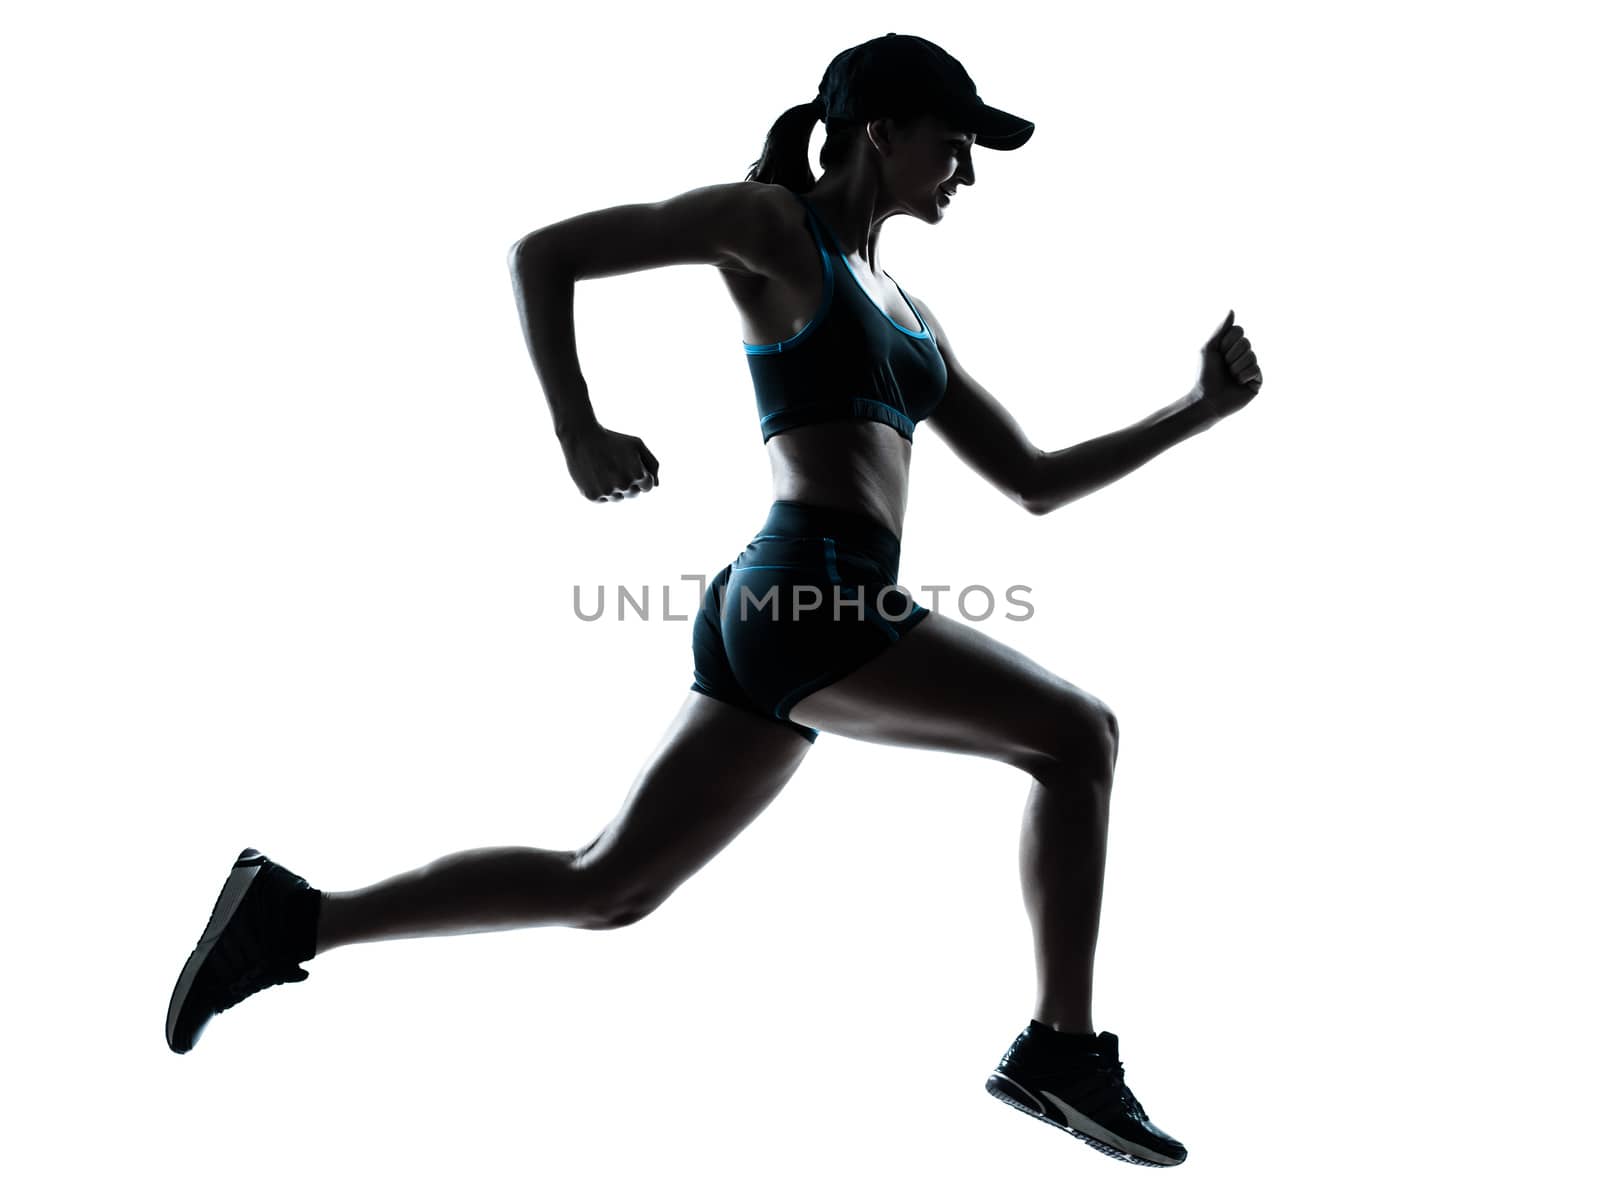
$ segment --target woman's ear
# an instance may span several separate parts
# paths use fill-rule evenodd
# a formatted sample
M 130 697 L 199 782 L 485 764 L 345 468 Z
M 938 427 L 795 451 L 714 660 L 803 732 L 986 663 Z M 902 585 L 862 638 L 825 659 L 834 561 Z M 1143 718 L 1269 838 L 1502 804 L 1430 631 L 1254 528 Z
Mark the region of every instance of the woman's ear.
M 866 125 L 866 135 L 871 146 L 887 157 L 892 151 L 893 142 L 899 131 L 894 118 L 885 117 L 869 120 Z

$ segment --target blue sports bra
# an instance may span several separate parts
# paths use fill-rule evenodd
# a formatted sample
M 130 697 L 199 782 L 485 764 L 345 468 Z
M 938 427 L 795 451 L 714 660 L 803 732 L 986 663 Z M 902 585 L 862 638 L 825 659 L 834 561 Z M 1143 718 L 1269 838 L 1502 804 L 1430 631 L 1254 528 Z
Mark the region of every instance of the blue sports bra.
M 916 423 L 928 417 L 943 397 L 947 380 L 946 366 L 926 322 L 906 298 L 922 329 L 910 330 L 893 319 L 868 296 L 833 235 L 804 196 L 797 196 L 806 207 L 808 219 L 822 255 L 825 279 L 821 306 L 805 327 L 784 341 L 758 345 L 744 344 L 756 394 L 763 443 L 779 432 L 801 425 L 844 419 L 875 421 L 891 425 L 909 442 Z M 836 254 L 851 283 L 839 281 L 833 259 Z

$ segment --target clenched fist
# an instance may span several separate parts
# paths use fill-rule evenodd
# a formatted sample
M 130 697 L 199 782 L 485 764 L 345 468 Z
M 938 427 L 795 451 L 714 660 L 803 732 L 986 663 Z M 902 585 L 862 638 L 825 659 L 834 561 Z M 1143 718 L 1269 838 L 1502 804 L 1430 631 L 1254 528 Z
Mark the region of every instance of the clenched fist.
M 1203 347 L 1200 374 L 1192 392 L 1219 419 L 1240 410 L 1256 396 L 1262 386 L 1262 373 L 1255 354 L 1241 327 L 1234 323 L 1234 312 L 1230 310 L 1226 319 Z
M 619 501 L 653 489 L 658 483 L 659 462 L 639 437 L 610 430 L 597 425 L 563 446 L 569 473 L 584 496 L 591 501 Z

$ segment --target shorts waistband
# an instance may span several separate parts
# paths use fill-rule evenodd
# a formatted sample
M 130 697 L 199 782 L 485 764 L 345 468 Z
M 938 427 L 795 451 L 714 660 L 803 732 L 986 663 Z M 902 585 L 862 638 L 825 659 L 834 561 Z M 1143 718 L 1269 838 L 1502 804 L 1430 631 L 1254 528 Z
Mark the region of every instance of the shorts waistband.
M 867 551 L 876 556 L 899 560 L 900 540 L 891 529 L 869 516 L 858 512 L 786 500 L 774 500 L 765 523 L 758 534 L 766 534 L 801 537 L 830 537 Z

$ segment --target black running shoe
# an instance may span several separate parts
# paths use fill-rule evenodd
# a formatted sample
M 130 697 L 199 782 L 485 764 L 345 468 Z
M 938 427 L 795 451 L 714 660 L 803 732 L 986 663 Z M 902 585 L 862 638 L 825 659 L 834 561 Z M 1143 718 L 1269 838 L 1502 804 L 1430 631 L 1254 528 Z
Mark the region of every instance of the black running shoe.
M 1017 1038 L 987 1080 L 986 1090 L 998 1099 L 1068 1132 L 1106 1155 L 1132 1164 L 1168 1167 L 1185 1161 L 1187 1148 L 1151 1123 L 1145 1111 L 1124 1082 L 1116 1035 L 1104 1031 L 1081 1045 L 1033 1019 Z
M 180 974 L 170 1001 L 166 1023 L 167 1044 L 176 1053 L 190 1051 L 211 1017 L 269 986 L 306 980 L 308 973 L 297 964 L 314 956 L 321 893 L 303 879 L 249 847 L 240 854 L 216 902 L 208 924 Z

